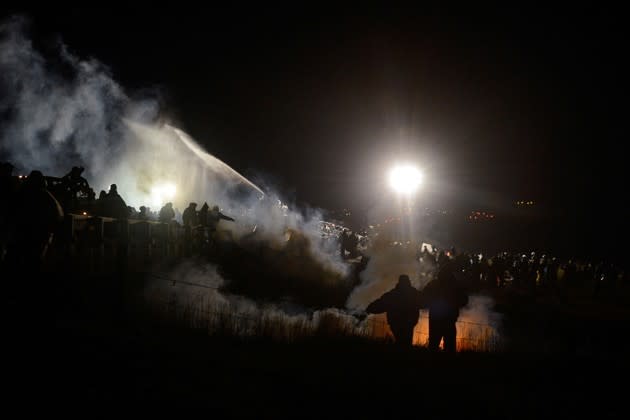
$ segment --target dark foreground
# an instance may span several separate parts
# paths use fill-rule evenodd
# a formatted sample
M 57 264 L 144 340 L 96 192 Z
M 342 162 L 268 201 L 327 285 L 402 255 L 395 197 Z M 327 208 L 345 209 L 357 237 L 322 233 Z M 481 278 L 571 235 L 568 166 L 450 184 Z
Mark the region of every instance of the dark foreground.
M 5 369 L 3 375 L 5 411 L 21 418 L 40 417 L 127 418 L 132 416 L 182 418 L 189 416 L 216 418 L 399 418 L 476 418 L 525 419 L 593 415 L 599 418 L 628 418 L 627 385 L 630 373 L 628 355 L 630 336 L 628 317 L 613 313 L 604 330 L 601 322 L 566 310 L 562 316 L 553 316 L 541 306 L 511 299 L 509 303 L 511 335 L 518 338 L 508 352 L 494 353 L 432 354 L 421 348 L 403 350 L 386 343 L 359 338 L 319 337 L 288 344 L 259 338 L 246 341 L 173 327 L 155 319 L 134 316 L 132 304 L 111 305 L 116 289 L 98 288 L 96 278 L 80 277 L 81 283 L 90 286 L 90 299 L 80 299 L 68 292 L 37 297 L 20 288 L 5 294 L 3 340 Z M 536 342 L 565 335 L 567 344 L 544 352 Z M 61 288 L 63 275 L 39 284 L 52 290 Z M 574 345 L 588 341 L 588 347 Z
M 259 340 L 247 342 L 164 328 L 133 325 L 126 321 L 106 322 L 50 320 L 52 325 L 45 324 L 29 330 L 11 331 L 4 343 L 9 350 L 5 357 L 5 409 L 16 409 L 20 417 L 35 415 L 93 418 L 111 418 L 137 415 L 181 418 L 188 415 L 216 418 L 236 417 L 267 418 L 395 418 L 405 413 L 414 418 L 542 418 L 594 414 L 599 418 L 627 418 L 627 399 L 628 359 L 620 357 L 584 357 L 562 354 L 519 354 L 514 352 L 498 354 L 460 353 L 454 355 L 432 354 L 420 348 L 403 351 L 385 343 L 321 339 L 290 344 Z

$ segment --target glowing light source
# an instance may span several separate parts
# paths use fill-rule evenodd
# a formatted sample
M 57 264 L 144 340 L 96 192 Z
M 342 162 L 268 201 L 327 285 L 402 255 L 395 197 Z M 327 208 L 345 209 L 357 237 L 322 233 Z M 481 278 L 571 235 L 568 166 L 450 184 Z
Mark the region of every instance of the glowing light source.
M 417 190 L 423 180 L 422 174 L 415 166 L 409 165 L 401 165 L 393 167 L 389 174 L 389 182 L 391 187 L 398 192 L 404 194 L 411 194 Z
M 165 183 L 157 184 L 151 188 L 151 200 L 153 206 L 161 206 L 167 202 L 172 200 L 175 196 L 176 188 L 175 184 L 168 182 Z

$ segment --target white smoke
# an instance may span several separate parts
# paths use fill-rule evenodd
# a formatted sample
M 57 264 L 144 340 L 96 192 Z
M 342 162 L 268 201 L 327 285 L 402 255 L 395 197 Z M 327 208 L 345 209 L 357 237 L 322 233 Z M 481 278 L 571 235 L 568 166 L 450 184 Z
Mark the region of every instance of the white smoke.
M 262 190 L 222 161 L 206 152 L 195 140 L 178 128 L 158 121 L 159 107 L 154 98 L 132 99 L 112 78 L 108 68 L 94 59 L 83 60 L 69 52 L 67 46 L 58 43 L 58 56 L 48 59 L 35 49 L 26 32 L 28 21 L 21 17 L 14 17 L 0 25 L 0 112 L 2 127 L 0 135 L 0 155 L 13 163 L 19 172 L 27 173 L 35 168 L 50 176 L 63 176 L 74 166 L 84 166 L 84 175 L 98 196 L 99 190 L 108 190 L 111 184 L 117 184 L 118 191 L 129 206 L 137 207 L 144 205 L 156 212 L 167 201 L 173 202 L 178 214 L 191 202 L 197 202 L 199 209 L 205 201 L 209 206 L 218 205 L 224 213 L 236 219 L 235 223 L 221 223 L 237 239 L 255 232 L 255 238 L 271 241 L 279 247 L 286 245 L 288 236 L 304 238 L 309 253 L 329 270 L 345 275 L 348 268 L 334 251 L 330 243 L 321 241 L 321 212 L 316 209 L 292 210 L 283 205 L 279 194 Z M 173 197 L 155 197 L 155 189 L 163 185 L 173 186 Z M 51 62 L 59 63 L 67 71 L 59 72 Z
M 373 239 L 365 253 L 369 258 L 367 266 L 360 274 L 360 283 L 351 293 L 345 305 L 353 313 L 363 311 L 369 304 L 386 292 L 394 288 L 401 274 L 408 275 L 414 287 L 421 290 L 436 277 L 437 265 L 419 258 L 418 251 L 422 245 L 422 240 L 410 241 L 402 240 L 398 228 L 386 230 L 382 229 Z M 470 294 L 468 305 L 461 309 L 457 324 L 457 345 L 460 350 L 482 350 L 490 349 L 495 350 L 499 347 L 502 318 L 500 314 L 494 311 L 494 300 L 486 295 Z M 420 310 L 418 323 L 414 330 L 414 345 L 426 345 L 428 338 L 428 310 Z M 383 337 L 391 334 L 383 315 L 378 314 L 367 317 L 377 328 L 373 330 L 375 335 Z
M 83 60 L 73 54 L 60 42 L 54 64 L 35 49 L 26 32 L 27 19 L 15 16 L 0 25 L 0 158 L 10 160 L 22 174 L 37 168 L 47 175 L 62 176 L 73 166 L 85 166 L 84 175 L 97 193 L 115 183 L 127 204 L 136 207 L 147 205 L 156 210 L 152 189 L 162 183 L 173 183 L 177 188 L 172 201 L 181 211 L 190 201 L 219 205 L 224 213 L 235 218 L 237 222 L 224 224 L 236 239 L 251 237 L 268 242 L 269 247 L 284 248 L 291 244 L 298 255 L 306 252 L 325 269 L 346 277 L 349 266 L 341 260 L 336 242 L 322 240 L 320 226 L 322 215 L 318 209 L 294 210 L 284 206 L 280 195 L 271 191 L 263 191 L 219 159 L 207 153 L 195 140 L 178 128 L 158 121 L 159 107 L 155 98 L 132 99 L 112 77 L 108 68 L 95 59 Z M 224 281 L 214 268 L 184 268 L 168 276 L 179 280 L 165 290 L 198 303 L 194 307 L 214 313 L 229 312 L 255 318 L 281 319 L 289 325 L 318 328 L 324 320 L 336 319 L 351 329 L 357 328 L 356 319 L 344 311 L 328 309 L 311 314 L 299 311 L 289 317 L 285 308 L 261 305 L 245 298 L 223 294 L 219 291 Z M 417 288 L 426 285 L 430 270 L 415 259 L 415 248 L 401 246 L 393 247 L 383 236 L 368 249 L 369 264 L 361 275 L 361 284 L 349 297 L 347 306 L 351 311 L 360 310 L 382 293 L 393 287 L 400 274 L 408 274 Z M 485 322 L 493 322 L 486 303 L 465 312 Z M 60 64 L 66 71 L 56 71 Z
M 59 44 L 57 60 L 66 68 L 71 70 L 68 75 L 50 70 L 51 64 L 36 50 L 25 33 L 27 22 L 23 17 L 14 17 L 0 25 L 0 112 L 3 116 L 0 151 L 11 159 L 16 167 L 26 172 L 36 168 L 48 175 L 61 176 L 68 172 L 71 167 L 80 162 L 85 165 L 87 176 L 93 179 L 99 187 L 106 186 L 100 180 L 106 179 L 110 163 L 123 153 L 126 139 L 121 119 L 122 115 L 153 118 L 157 111 L 155 100 L 130 101 L 118 84 L 111 79 L 108 68 L 95 60 L 80 60 L 71 54 L 64 45 Z
M 263 303 L 254 301 L 243 296 L 231 294 L 222 290 L 226 282 L 218 273 L 215 266 L 187 260 L 162 276 L 158 276 L 148 284 L 145 290 L 145 300 L 170 313 L 170 318 L 197 328 L 207 328 L 210 334 L 224 334 L 247 338 L 269 337 L 284 341 L 291 341 L 316 335 L 338 336 L 365 336 L 369 331 L 366 324 L 345 311 L 335 308 L 326 308 L 314 311 L 291 302 L 273 302 Z
M 351 309 L 363 309 L 371 302 L 395 286 L 401 273 L 408 275 L 414 287 L 421 290 L 432 277 L 427 273 L 431 273 L 432 267 L 419 261 L 416 257 L 416 249 L 411 246 L 407 246 L 403 244 L 393 245 L 391 240 L 385 235 L 378 235 L 365 252 L 369 259 L 367 266 L 360 274 L 361 283 L 356 287 L 348 298 L 347 307 Z

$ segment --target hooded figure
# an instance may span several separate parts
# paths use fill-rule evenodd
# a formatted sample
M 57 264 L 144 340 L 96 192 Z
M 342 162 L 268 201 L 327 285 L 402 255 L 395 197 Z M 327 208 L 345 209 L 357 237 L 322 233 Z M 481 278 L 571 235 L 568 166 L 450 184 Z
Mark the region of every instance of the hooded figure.
M 204 203 L 198 213 L 198 221 L 200 225 L 204 227 L 208 225 L 208 215 L 209 207 L 206 201 Z
M 198 223 L 198 218 L 196 209 L 197 203 L 191 202 L 189 205 L 184 211 L 182 215 L 183 224 L 187 227 L 195 227 Z
M 175 213 L 173 207 L 172 202 L 168 202 L 160 209 L 159 214 L 159 221 L 163 223 L 170 223 L 175 216 Z
M 395 288 L 385 293 L 367 306 L 366 312 L 375 314 L 380 313 L 386 313 L 388 324 L 394 336 L 396 344 L 403 346 L 412 346 L 413 342 L 413 330 L 419 319 L 419 311 L 423 306 L 422 293 L 412 286 L 408 275 L 401 274 Z
M 456 275 L 459 266 L 455 262 L 451 261 L 443 265 L 439 270 L 436 278 L 429 283 L 422 291 L 426 305 L 429 311 L 429 349 L 434 350 L 438 350 L 441 340 L 444 339 L 444 350 L 448 352 L 456 352 L 456 322 L 459 316 L 459 312 L 468 302 L 468 296 L 465 291 Z
M 63 221 L 64 215 L 63 209 L 57 200 L 47 189 L 44 176 L 40 171 L 34 170 L 30 174 L 17 194 L 12 213 L 12 232 L 8 246 L 6 258 L 11 267 L 22 267 L 28 270 L 36 271 L 40 268 L 54 234 Z
M 111 184 L 110 189 L 106 196 L 105 195 L 105 200 L 101 209 L 104 213 L 103 215 L 109 217 L 120 219 L 127 219 L 130 213 L 128 207 L 125 202 L 123 198 L 118 193 L 116 184 Z

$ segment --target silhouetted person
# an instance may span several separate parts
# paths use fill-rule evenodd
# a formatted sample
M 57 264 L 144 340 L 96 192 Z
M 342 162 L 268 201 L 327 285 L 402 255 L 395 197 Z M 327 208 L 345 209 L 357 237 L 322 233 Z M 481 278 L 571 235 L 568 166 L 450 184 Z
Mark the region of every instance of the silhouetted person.
M 444 339 L 444 350 L 448 352 L 456 352 L 456 322 L 458 318 L 460 309 L 468 303 L 468 296 L 460 283 L 456 275 L 458 268 L 457 264 L 453 262 L 449 262 L 440 267 L 436 278 L 429 283 L 422 291 L 423 296 L 423 300 L 429 312 L 429 350 L 438 350 L 441 341 Z
M 340 255 L 342 259 L 347 259 L 346 252 L 348 245 L 348 232 L 344 230 L 341 234 L 340 237 Z
M 140 210 L 137 217 L 140 220 L 148 220 L 149 218 L 149 216 L 148 211 L 146 206 L 140 206 Z
M 423 263 L 427 263 L 432 259 L 434 260 L 426 245 L 424 245 L 423 244 L 421 252 L 419 249 L 416 255 L 416 259 L 422 261 Z
M 128 207 L 122 197 L 118 193 L 116 184 L 111 184 L 110 189 L 105 198 L 104 204 L 101 208 L 104 216 L 120 219 L 127 219 L 129 215 L 129 211 Z
M 175 215 L 172 202 L 168 202 L 160 209 L 159 214 L 159 218 L 158 220 L 163 223 L 169 223 L 174 219 Z
M 422 293 L 413 287 L 408 276 L 402 273 L 399 277 L 396 287 L 385 293 L 367 306 L 366 312 L 374 314 L 381 313 L 386 313 L 387 321 L 390 328 L 394 336 L 396 344 L 402 346 L 412 346 L 413 342 L 413 330 L 419 319 L 419 311 L 422 307 Z
M 220 211 L 218 205 L 214 205 L 208 215 L 208 226 L 211 231 L 216 231 L 218 225 L 221 220 L 235 221 L 235 219 L 224 214 Z
M 188 254 L 197 248 L 198 240 L 196 233 L 196 228 L 198 225 L 198 220 L 197 213 L 196 209 L 197 203 L 193 202 L 190 202 L 188 207 L 183 211 L 182 216 L 182 220 L 184 228 L 184 239 L 185 249 Z
M 10 162 L 0 162 L 0 193 L 4 199 L 9 196 L 13 196 L 17 190 L 17 184 L 13 178 L 12 174 L 14 167 Z
M 470 268 L 468 275 L 469 281 L 470 286 L 475 290 L 480 290 L 481 286 L 482 269 L 480 260 L 478 255 L 474 255 L 471 257 Z
M 352 232 L 349 232 L 349 235 L 347 241 L 347 249 L 349 253 L 349 258 L 356 258 L 358 255 L 358 245 L 359 239 L 356 233 Z
M 93 215 L 95 213 L 96 207 L 96 194 L 94 190 L 90 187 L 88 192 L 87 195 L 86 203 L 86 207 L 84 210 L 88 212 Z
M 185 227 L 192 228 L 198 225 L 198 220 L 196 208 L 197 204 L 198 203 L 192 202 L 189 205 L 184 211 L 182 215 L 182 222 Z
M 81 175 L 84 171 L 83 167 L 74 166 L 71 171 L 62 177 L 62 181 L 65 186 L 69 187 L 71 191 L 78 193 L 89 189 L 89 185 L 86 179 Z
M 340 255 L 342 259 L 346 259 L 346 250 L 348 241 L 347 236 L 347 232 L 348 231 L 344 230 L 340 233 L 339 239 Z
M 208 217 L 209 207 L 207 203 L 208 202 L 204 202 L 198 213 L 198 221 L 200 225 L 204 227 L 208 226 Z
M 133 219 L 137 218 L 137 217 L 139 213 L 137 209 L 136 211 L 136 208 L 132 206 L 127 206 L 127 213 L 128 217 Z
M 493 269 L 495 274 L 498 287 L 505 287 L 505 272 L 507 267 L 506 264 L 506 259 L 504 253 L 500 253 L 497 257 L 493 259 Z M 528 268 L 527 266 L 528 274 L 526 275 L 530 276 L 531 272 L 531 265 L 528 261 Z
M 85 168 L 81 167 L 74 166 L 69 173 L 68 173 L 61 178 L 62 185 L 64 189 L 68 195 L 71 199 L 76 199 L 80 195 L 87 196 L 89 192 L 90 188 L 89 184 L 82 174 Z
M 426 245 L 424 245 L 422 251 L 417 253 L 417 258 L 420 264 L 421 274 L 425 277 L 431 275 L 435 269 L 437 264 L 435 255 L 430 251 L 428 249 Z
M 47 190 L 44 177 L 40 171 L 34 170 L 29 175 L 17 194 L 11 213 L 12 227 L 6 255 L 7 264 L 10 269 L 15 269 L 24 274 L 37 274 L 40 269 L 55 232 L 62 222 L 64 214 L 61 206 L 57 199 Z
M 209 241 L 212 243 L 216 241 L 218 229 L 218 226 L 221 220 L 231 221 L 235 221 L 235 219 L 224 214 L 220 211 L 219 206 L 215 205 L 211 209 L 208 214 L 208 231 Z
M 501 269 L 501 262 L 500 264 L 501 256 L 497 255 L 487 260 L 487 274 L 486 279 L 488 287 L 493 289 L 499 287 L 499 272 Z M 525 267 L 521 267 L 521 277 L 524 278 L 526 269 Z M 521 263 L 526 265 L 526 261 Z
M 105 216 L 105 212 L 107 211 L 106 207 L 107 197 L 107 192 L 103 190 L 102 189 L 99 193 L 99 197 L 95 201 L 93 207 L 93 211 L 95 215 L 100 216 Z
M 451 260 L 444 250 L 440 250 L 437 257 L 437 261 L 438 268 L 441 267 Z
M 4 258 L 9 237 L 9 233 L 11 224 L 11 207 L 13 204 L 17 190 L 17 184 L 12 176 L 14 166 L 9 162 L 2 162 L 0 165 L 0 200 L 3 202 L 0 205 L 0 262 L 2 262 Z

